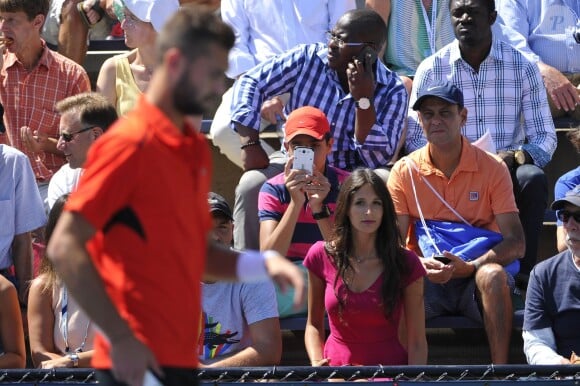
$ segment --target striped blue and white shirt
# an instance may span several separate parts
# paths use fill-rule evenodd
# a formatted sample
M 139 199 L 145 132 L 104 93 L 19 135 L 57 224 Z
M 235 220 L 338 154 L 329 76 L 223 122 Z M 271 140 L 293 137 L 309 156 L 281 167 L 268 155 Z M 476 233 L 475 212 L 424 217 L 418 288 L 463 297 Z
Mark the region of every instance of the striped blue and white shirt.
M 462 134 L 472 142 L 478 139 L 489 130 L 497 151 L 513 150 L 522 148 L 528 152 L 537 166 L 544 167 L 550 160 L 556 148 L 557 139 L 544 85 L 537 65 L 525 58 L 522 53 L 505 43 L 494 38 L 489 55 L 481 64 L 478 73 L 462 58 L 457 39 L 421 63 L 416 74 L 411 95 L 410 106 L 414 104 L 419 90 L 438 82 L 450 81 L 463 91 L 465 106 L 468 111 L 466 124 L 462 129 Z M 406 147 L 409 152 L 426 145 L 426 139 L 418 122 L 416 112 L 409 108 L 408 128 Z
M 565 73 L 580 73 L 580 44 L 576 42 L 573 35 L 580 26 L 580 0 L 502 0 L 496 1 L 498 13 L 502 15 L 504 23 L 524 36 L 529 45 L 529 49 L 545 63 Z
M 325 113 L 329 121 L 334 140 L 332 151 L 328 158 L 331 165 L 346 170 L 351 170 L 360 166 L 375 168 L 386 166 L 392 158 L 400 140 L 408 105 L 408 95 L 398 75 L 388 69 L 379 60 L 375 75 L 376 83 L 374 103 L 377 119 L 364 143 L 358 143 L 355 137 L 355 101 L 350 93 L 345 93 L 342 89 L 336 72 L 328 67 L 326 44 L 317 43 L 309 45 L 301 45 L 296 48 L 262 63 L 245 73 L 235 84 L 232 106 L 232 129 L 236 123 L 258 130 L 260 125 L 260 108 L 264 100 L 285 93 L 290 93 L 290 98 L 285 107 L 286 114 L 301 106 L 310 106 L 317 107 Z

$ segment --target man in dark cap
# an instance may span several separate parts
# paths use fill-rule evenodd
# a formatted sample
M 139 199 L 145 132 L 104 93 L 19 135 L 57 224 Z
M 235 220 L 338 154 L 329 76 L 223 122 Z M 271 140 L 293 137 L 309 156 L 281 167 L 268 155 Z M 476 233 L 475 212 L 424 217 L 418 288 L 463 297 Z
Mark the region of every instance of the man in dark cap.
M 524 236 L 513 194 L 511 179 L 507 168 L 499 158 L 475 147 L 460 133 L 468 117 L 461 90 L 453 84 L 447 82 L 433 84 L 422 89 L 412 108 L 418 112 L 418 118 L 428 143 L 395 164 L 389 177 L 388 186 L 394 202 L 401 234 L 408 236 L 407 247 L 424 257 L 423 262 L 428 274 L 425 284 L 425 310 L 427 319 L 446 314 L 460 314 L 483 323 L 487 334 L 493 364 L 507 363 L 512 319 L 512 307 L 510 293 L 515 284 L 513 275 L 503 269 L 524 255 Z M 442 250 L 444 263 L 429 256 L 424 256 L 417 242 L 415 221 L 423 216 L 427 220 L 466 222 L 474 226 L 501 233 L 503 240 L 480 255 L 468 258 Z
M 562 198 L 553 202 L 551 208 L 557 211 L 557 217 L 563 223 L 564 237 L 567 249 L 553 257 L 537 264 L 531 272 L 527 291 L 523 329 L 524 351 L 529 364 L 561 364 L 580 363 L 574 352 L 580 353 L 580 290 L 580 184 Z

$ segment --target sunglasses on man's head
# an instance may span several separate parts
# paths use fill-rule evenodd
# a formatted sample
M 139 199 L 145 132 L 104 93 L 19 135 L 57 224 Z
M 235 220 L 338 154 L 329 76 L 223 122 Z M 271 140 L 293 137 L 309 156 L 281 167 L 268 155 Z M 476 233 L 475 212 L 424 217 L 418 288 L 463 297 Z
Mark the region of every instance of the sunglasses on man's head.
M 577 223 L 580 223 L 580 212 L 576 212 L 574 213 L 564 210 L 560 210 L 557 212 L 557 216 L 560 221 L 564 223 L 568 222 L 571 216 Z
M 90 126 L 77 131 L 73 133 L 61 133 L 60 136 L 65 142 L 71 142 L 74 138 L 74 136 L 83 132 L 85 132 L 94 128 L 98 126 Z

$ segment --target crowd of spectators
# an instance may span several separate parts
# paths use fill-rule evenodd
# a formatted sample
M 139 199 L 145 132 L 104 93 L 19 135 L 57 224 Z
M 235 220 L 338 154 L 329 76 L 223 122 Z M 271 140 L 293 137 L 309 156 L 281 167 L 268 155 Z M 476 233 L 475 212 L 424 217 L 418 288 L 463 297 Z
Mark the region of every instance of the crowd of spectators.
M 200 366 L 254 366 L 279 364 L 282 350 L 279 317 L 305 316 L 305 346 L 311 365 L 427 364 L 425 319 L 456 313 L 481 322 L 486 330 L 493 364 L 507 363 L 513 312 L 512 296 L 523 293 L 526 301 L 523 337 L 528 363 L 569 363 L 573 351 L 580 352 L 580 334 L 572 327 L 580 323 L 580 296 L 576 277 L 580 271 L 579 166 L 574 167 L 550 187 L 544 170 L 558 146 L 554 119 L 566 116 L 576 125 L 567 136 L 578 151 L 580 140 L 580 2 L 572 0 L 453 0 L 385 1 L 325 0 L 309 1 L 221 0 L 221 17 L 235 37 L 226 74 L 233 82 L 213 118 L 209 139 L 244 172 L 236 187 L 233 211 L 223 197 L 213 192 L 207 199 L 213 222 L 209 238 L 233 254 L 252 249 L 277 252 L 298 267 L 309 287 L 308 304 L 297 310 L 294 293 L 271 283 L 222 283 L 206 278 L 190 285 L 201 287 L 202 335 L 197 352 Z M 5 131 L 0 133 L 0 345 L 0 368 L 26 367 L 25 335 L 30 343 L 29 365 L 45 368 L 91 366 L 95 325 L 68 293 L 66 285 L 43 252 L 68 195 L 98 214 L 91 197 L 74 196 L 80 181 L 123 163 L 123 150 L 117 143 L 105 160 L 94 159 L 92 173 L 83 177 L 86 158 L 110 126 L 137 109 L 153 128 L 153 109 L 144 96 L 159 65 L 169 80 L 182 70 L 158 53 L 170 44 L 159 36 L 168 19 L 185 3 L 201 3 L 217 9 L 220 1 L 172 0 L 0 0 L 0 94 Z M 459 221 L 500 233 L 502 240 L 470 259 L 448 250 L 429 256 L 418 246 L 418 228 L 424 220 Z M 216 86 L 184 74 L 170 91 L 188 126 L 200 128 L 201 115 L 216 98 Z M 105 60 L 92 93 L 83 63 L 89 37 L 106 37 L 115 20 L 123 29 L 128 52 Z M 549 208 L 557 213 L 557 256 L 538 264 L 538 244 L 551 189 L 556 199 Z M 273 123 L 281 130 L 279 149 L 265 144 L 259 132 Z M 121 208 L 103 227 L 136 222 L 132 208 Z M 296 167 L 296 152 L 310 148 L 310 170 Z M 86 183 L 84 191 L 95 195 L 100 188 L 113 192 L 116 187 Z M 191 81 L 205 86 L 189 103 Z M 223 71 L 206 75 L 214 84 Z M 163 136 L 161 125 L 149 137 Z M 325 342 L 325 317 L 331 334 Z

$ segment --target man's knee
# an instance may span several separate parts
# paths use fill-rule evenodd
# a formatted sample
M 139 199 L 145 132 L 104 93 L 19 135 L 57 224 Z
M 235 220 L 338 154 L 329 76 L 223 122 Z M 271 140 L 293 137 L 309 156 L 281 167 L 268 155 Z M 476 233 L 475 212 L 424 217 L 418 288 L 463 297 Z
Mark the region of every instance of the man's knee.
M 240 200 L 245 201 L 254 196 L 257 201 L 257 196 L 261 187 L 267 179 L 267 176 L 260 170 L 250 170 L 243 173 L 235 190 L 235 194 L 236 200 Z
M 519 166 L 516 172 L 516 176 L 521 189 L 545 189 L 547 192 L 547 178 L 543 170 L 535 165 L 527 164 Z
M 478 270 L 475 279 L 477 288 L 482 295 L 488 295 L 499 294 L 509 289 L 507 274 L 501 265 L 495 263 L 483 264 Z

